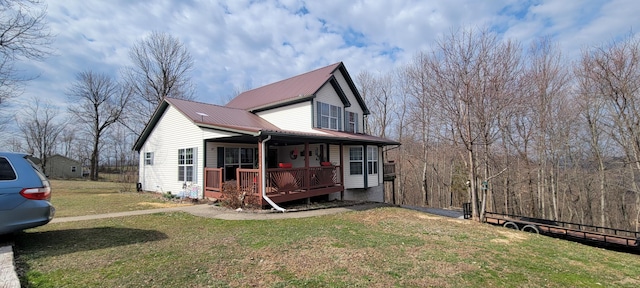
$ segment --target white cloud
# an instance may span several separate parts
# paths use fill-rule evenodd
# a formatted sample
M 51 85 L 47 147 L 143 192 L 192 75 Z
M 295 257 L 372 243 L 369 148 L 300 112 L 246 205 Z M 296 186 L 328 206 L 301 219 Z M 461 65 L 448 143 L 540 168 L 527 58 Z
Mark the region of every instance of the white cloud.
M 128 51 L 133 43 L 155 30 L 167 32 L 179 38 L 188 48 L 195 60 L 193 79 L 197 86 L 198 98 L 203 101 L 222 104 L 234 93 L 234 89 L 256 87 L 343 60 L 354 78 L 362 70 L 386 72 L 407 62 L 419 51 L 429 49 L 442 34 L 456 28 L 489 26 L 509 38 L 520 40 L 525 45 L 537 37 L 550 35 L 559 43 L 565 54 L 576 55 L 582 47 L 605 42 L 638 28 L 640 7 L 634 0 L 590 1 L 519 1 L 515 0 L 495 1 L 339 1 L 335 0 L 319 1 L 274 0 L 262 1 L 153 0 L 139 1 L 78 1 L 52 1 L 48 3 L 49 24 L 53 33 L 57 35 L 54 47 L 58 53 L 43 63 L 31 63 L 26 65 L 32 72 L 41 74 L 40 78 L 30 82 L 26 93 L 65 101 L 64 92 L 77 73 L 88 69 L 117 75 L 118 69 L 129 64 Z

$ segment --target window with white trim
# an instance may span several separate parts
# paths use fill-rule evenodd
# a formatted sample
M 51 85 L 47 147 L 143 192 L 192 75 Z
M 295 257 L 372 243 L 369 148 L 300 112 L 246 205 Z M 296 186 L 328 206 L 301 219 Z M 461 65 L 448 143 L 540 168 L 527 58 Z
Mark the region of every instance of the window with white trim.
M 362 175 L 363 173 L 363 148 L 361 147 L 350 147 L 349 151 L 349 155 L 350 163 L 349 161 L 350 169 L 350 175 Z
M 342 130 L 342 107 L 340 107 L 321 102 L 317 102 L 317 127 L 324 128 L 334 130 Z
M 346 111 L 345 114 L 345 131 L 350 132 L 357 133 L 358 131 L 358 114 L 353 112 Z
M 367 160 L 368 174 L 378 174 L 378 147 L 372 146 L 374 147 L 371 146 L 367 147 Z
M 146 152 L 145 155 L 145 165 L 153 165 L 153 152 Z
M 183 182 L 193 182 L 194 178 L 195 162 L 194 159 L 195 155 L 194 154 L 194 148 L 187 148 L 183 149 L 179 149 L 178 154 L 178 181 Z
M 77 171 L 77 167 L 75 166 L 71 166 L 71 172 L 74 173 Z

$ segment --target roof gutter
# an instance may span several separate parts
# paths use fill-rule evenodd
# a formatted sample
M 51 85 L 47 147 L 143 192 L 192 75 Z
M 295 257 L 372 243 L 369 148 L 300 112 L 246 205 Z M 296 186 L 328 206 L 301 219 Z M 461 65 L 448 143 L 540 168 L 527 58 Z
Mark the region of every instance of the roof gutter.
M 262 157 L 261 162 L 262 160 L 261 171 L 261 183 L 262 197 L 275 209 L 282 212 L 285 212 L 286 210 L 275 203 L 266 195 L 266 158 L 267 150 L 266 152 L 267 145 L 266 147 L 266 142 L 270 140 L 272 136 L 268 135 L 266 139 L 260 142 L 261 144 L 261 152 Z

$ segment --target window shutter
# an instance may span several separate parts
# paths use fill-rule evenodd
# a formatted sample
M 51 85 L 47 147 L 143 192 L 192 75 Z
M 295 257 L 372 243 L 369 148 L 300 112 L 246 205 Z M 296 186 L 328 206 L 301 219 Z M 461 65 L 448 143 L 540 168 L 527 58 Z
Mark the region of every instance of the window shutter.
M 215 168 L 223 168 L 224 166 L 224 157 L 225 159 L 224 147 L 217 147 L 217 167 Z
M 359 127 L 358 126 L 359 122 L 358 113 L 354 113 L 354 119 L 355 123 L 354 128 L 356 130 L 352 132 L 357 133 L 358 133 L 359 130 L 358 129 Z
M 343 130 L 348 131 L 349 127 L 349 113 L 351 113 L 345 110 L 344 113 L 344 125 L 345 129 Z
M 337 114 L 338 114 L 338 125 L 337 130 L 340 131 L 344 131 L 343 127 L 343 123 L 342 118 L 343 117 L 342 112 L 342 108 L 340 107 L 338 107 L 339 110 Z
M 320 102 L 315 102 L 317 108 L 316 119 L 316 123 L 315 127 L 320 128 L 321 128 L 321 106 L 322 106 Z
M 197 183 L 198 181 L 198 170 L 199 172 L 198 165 L 198 149 L 199 148 L 195 147 L 193 149 L 193 178 L 192 183 Z

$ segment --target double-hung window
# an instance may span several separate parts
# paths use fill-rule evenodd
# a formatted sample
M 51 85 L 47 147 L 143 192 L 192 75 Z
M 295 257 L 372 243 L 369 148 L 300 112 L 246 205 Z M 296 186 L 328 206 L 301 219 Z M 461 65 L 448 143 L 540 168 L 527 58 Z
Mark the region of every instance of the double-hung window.
M 153 165 L 153 152 L 146 152 L 145 155 L 145 165 Z
M 367 149 L 367 160 L 368 174 L 378 174 L 378 147 L 373 146 L 368 146 Z
M 345 114 L 345 131 L 350 132 L 357 133 L 358 131 L 358 114 L 353 112 L 346 111 Z
M 361 147 L 350 147 L 349 151 L 349 155 L 350 163 L 349 161 L 350 169 L 350 175 L 362 175 L 363 173 L 363 148 Z
M 340 107 L 321 102 L 317 102 L 317 127 L 324 128 L 334 130 L 341 130 L 342 126 L 342 107 Z
M 194 154 L 194 148 L 187 148 L 183 149 L 179 149 L 178 154 L 178 181 L 185 182 L 193 182 L 194 180 L 195 161 L 194 160 L 195 155 Z

